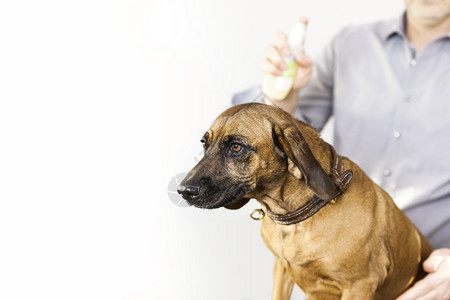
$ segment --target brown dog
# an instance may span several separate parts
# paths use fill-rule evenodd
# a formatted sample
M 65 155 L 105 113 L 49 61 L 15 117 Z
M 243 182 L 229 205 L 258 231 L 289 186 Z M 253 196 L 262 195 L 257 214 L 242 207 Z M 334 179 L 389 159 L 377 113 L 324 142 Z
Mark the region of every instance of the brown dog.
M 252 197 L 260 202 L 267 217 L 263 218 L 261 232 L 267 246 L 275 256 L 273 299 L 289 299 L 294 282 L 302 289 L 309 300 L 320 299 L 393 299 L 424 275 L 421 268 L 423 260 L 431 253 L 432 248 L 409 220 L 396 206 L 388 194 L 368 178 L 366 174 L 354 163 L 348 159 L 337 155 L 332 147 L 321 139 L 315 130 L 276 107 L 253 103 L 232 107 L 219 116 L 202 139 L 206 155 L 190 172 L 177 189 L 192 206 L 209 209 L 223 207 L 234 209 L 242 207 Z

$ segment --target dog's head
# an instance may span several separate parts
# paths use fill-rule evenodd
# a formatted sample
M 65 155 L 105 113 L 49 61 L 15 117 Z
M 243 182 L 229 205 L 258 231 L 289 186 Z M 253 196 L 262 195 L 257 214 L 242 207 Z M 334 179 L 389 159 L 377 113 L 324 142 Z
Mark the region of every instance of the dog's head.
M 222 113 L 214 122 L 211 127 L 204 135 L 201 141 L 205 150 L 205 154 L 201 161 L 190 171 L 178 188 L 178 192 L 186 199 L 189 204 L 197 207 L 209 209 L 223 207 L 231 209 L 240 208 L 253 198 L 278 185 L 289 171 L 293 172 L 292 165 L 301 175 L 296 177 L 305 181 L 306 185 L 317 195 L 322 199 L 329 200 L 334 196 L 334 185 L 312 153 L 301 132 L 303 126 L 309 130 L 314 131 L 306 125 L 297 121 L 290 115 L 275 107 L 262 104 L 252 103 L 235 106 Z

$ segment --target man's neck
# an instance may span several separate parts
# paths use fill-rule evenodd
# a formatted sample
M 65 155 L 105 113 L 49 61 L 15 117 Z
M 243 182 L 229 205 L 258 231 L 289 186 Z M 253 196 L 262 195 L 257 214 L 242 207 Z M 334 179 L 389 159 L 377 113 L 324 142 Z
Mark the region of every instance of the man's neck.
M 415 48 L 419 52 L 423 50 L 426 46 L 434 40 L 450 32 L 450 17 L 445 19 L 440 22 L 434 22 L 417 19 L 407 16 L 406 21 L 406 34 L 408 39 Z

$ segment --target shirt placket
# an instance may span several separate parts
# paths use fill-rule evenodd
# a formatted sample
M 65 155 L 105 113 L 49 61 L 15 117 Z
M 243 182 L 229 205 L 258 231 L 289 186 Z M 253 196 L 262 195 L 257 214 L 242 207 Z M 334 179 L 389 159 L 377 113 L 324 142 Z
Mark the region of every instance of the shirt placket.
M 397 157 L 401 157 L 401 153 L 402 149 L 401 144 L 404 137 L 404 130 L 408 129 L 403 125 L 405 122 L 406 114 L 408 110 L 406 106 L 409 106 L 413 100 L 413 88 L 410 84 L 417 69 L 418 65 L 418 59 L 417 51 L 404 38 L 403 43 L 404 48 L 402 60 L 402 70 L 401 74 L 397 74 L 399 82 L 402 87 L 402 92 L 398 95 L 398 99 L 395 106 L 395 111 L 393 115 L 392 126 L 389 133 L 386 152 L 385 155 L 385 164 L 383 167 L 381 185 L 394 199 L 397 185 L 398 176 L 400 175 L 402 165 L 393 160 Z

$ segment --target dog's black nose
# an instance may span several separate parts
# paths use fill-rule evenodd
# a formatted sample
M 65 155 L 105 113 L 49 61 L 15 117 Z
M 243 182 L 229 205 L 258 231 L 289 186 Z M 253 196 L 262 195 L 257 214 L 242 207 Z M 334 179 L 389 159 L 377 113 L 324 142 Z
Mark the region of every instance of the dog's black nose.
M 189 185 L 184 185 L 182 184 L 178 187 L 177 192 L 180 194 L 186 199 L 191 199 L 196 196 L 199 195 L 200 189 L 200 187 L 199 186 Z

